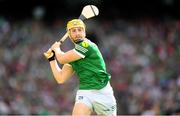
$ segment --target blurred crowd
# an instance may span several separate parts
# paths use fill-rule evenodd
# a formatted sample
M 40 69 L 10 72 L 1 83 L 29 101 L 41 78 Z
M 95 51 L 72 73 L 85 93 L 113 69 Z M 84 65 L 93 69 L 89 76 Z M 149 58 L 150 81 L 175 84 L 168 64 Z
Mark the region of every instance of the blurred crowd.
M 90 39 L 91 40 L 97 43 L 104 57 L 108 71 L 111 75 L 111 84 L 114 89 L 114 93 L 117 100 L 118 114 L 155 115 L 159 114 L 163 115 L 174 114 L 180 114 L 180 33 L 180 21 L 171 19 L 165 20 L 152 19 L 148 18 L 147 19 L 131 20 L 120 19 L 108 20 L 93 20 L 86 22 L 87 26 L 87 34 Z M 66 22 L 62 20 L 56 20 L 51 23 L 46 23 L 42 21 L 34 20 L 12 21 L 7 20 L 1 17 L 0 20 L 0 99 L 0 114 L 28 114 L 51 115 L 61 114 L 62 115 L 70 115 L 74 104 L 76 92 L 78 88 L 78 80 L 75 75 L 64 84 L 58 85 L 54 79 L 47 60 L 44 58 L 43 53 L 56 41 L 65 34 L 65 26 Z M 68 39 L 62 46 L 62 50 L 66 51 L 73 48 L 73 44 Z

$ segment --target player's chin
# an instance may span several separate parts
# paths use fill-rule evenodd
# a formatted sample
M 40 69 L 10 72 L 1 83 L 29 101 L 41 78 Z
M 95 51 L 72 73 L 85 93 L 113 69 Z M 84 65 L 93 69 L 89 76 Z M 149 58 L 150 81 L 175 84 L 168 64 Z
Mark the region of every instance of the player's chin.
M 76 40 L 81 40 L 85 37 L 81 36 L 79 36 L 74 39 Z
M 73 40 L 75 43 L 83 41 L 83 38 L 76 38 Z

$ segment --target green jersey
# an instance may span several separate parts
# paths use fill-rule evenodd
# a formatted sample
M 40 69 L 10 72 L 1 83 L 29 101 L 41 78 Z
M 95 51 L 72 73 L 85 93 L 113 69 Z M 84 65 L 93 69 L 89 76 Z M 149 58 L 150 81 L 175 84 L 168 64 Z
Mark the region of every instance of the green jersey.
M 72 65 L 73 69 L 77 74 L 77 75 L 79 78 L 79 89 L 84 90 L 96 89 L 100 89 L 106 86 L 110 78 L 110 76 L 107 72 L 106 70 L 106 66 L 103 58 L 102 55 L 99 50 L 96 44 L 92 42 L 89 40 L 86 39 L 82 41 L 75 44 L 75 46 L 74 51 L 82 57 L 82 59 L 69 63 Z

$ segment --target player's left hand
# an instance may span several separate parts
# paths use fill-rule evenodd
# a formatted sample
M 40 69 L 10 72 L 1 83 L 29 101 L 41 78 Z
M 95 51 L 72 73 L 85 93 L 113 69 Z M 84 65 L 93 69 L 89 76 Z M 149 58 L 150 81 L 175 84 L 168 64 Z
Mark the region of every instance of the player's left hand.
M 44 52 L 44 56 L 50 61 L 56 60 L 55 59 L 55 52 L 53 50 L 49 49 L 48 51 Z

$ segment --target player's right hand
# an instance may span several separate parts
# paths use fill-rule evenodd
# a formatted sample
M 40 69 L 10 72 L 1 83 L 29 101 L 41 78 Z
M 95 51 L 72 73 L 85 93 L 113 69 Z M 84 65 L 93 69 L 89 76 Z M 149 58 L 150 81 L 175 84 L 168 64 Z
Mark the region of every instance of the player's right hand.
M 50 61 L 56 60 L 55 59 L 55 52 L 53 50 L 49 49 L 48 51 L 44 52 L 44 55 L 46 58 L 47 59 Z
M 60 47 L 61 43 L 59 42 L 55 42 L 51 47 L 50 49 L 56 52 L 56 50 L 60 50 Z

